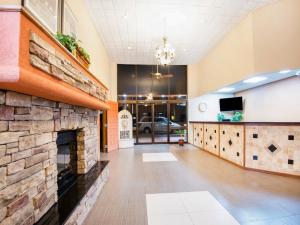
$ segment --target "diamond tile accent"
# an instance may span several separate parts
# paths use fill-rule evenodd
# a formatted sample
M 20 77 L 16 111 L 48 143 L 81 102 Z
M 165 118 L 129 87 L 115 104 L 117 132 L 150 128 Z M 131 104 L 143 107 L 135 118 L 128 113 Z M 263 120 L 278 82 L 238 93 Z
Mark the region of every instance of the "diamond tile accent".
M 236 153 L 237 155 L 238 158 L 240 155 L 240 153 L 239 152 Z
M 288 135 L 288 140 L 294 140 L 294 135 Z
M 230 146 L 233 144 L 232 140 L 230 139 L 228 143 Z
M 240 135 L 238 132 L 237 134 L 236 134 L 238 138 Z
M 294 164 L 294 160 L 290 159 L 288 159 L 288 163 L 289 165 L 293 165 Z
M 253 134 L 253 138 L 258 138 L 258 134 Z
M 272 144 L 268 147 L 268 151 L 269 149 L 272 153 L 276 151 L 277 149 L 278 148 L 274 145 Z
M 258 160 L 258 156 L 257 155 L 253 155 L 253 160 Z
M 212 136 L 210 136 L 209 139 L 212 140 Z

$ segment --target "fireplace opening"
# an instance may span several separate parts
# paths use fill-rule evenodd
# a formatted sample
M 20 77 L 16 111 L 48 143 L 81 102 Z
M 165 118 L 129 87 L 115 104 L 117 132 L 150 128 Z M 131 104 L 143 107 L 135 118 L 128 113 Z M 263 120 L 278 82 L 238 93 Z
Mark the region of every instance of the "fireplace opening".
M 64 131 L 58 132 L 57 140 L 56 142 L 58 151 L 57 154 L 57 163 L 58 175 L 57 179 L 58 187 L 58 197 L 60 198 L 75 182 L 77 178 L 77 134 L 76 130 L 71 130 L 69 131 Z

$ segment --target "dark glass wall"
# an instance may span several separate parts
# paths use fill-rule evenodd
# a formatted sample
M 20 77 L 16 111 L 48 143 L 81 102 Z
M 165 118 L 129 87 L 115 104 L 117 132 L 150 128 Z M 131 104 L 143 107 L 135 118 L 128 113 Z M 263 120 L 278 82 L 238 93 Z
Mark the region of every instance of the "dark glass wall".
M 159 72 L 163 74 L 171 74 L 174 76 L 172 78 L 162 79 L 161 80 L 153 79 L 150 73 L 156 72 L 156 65 L 129 65 L 119 64 L 117 69 L 118 77 L 118 95 L 124 95 L 122 94 L 133 95 L 143 95 L 148 94 L 151 92 L 155 95 L 187 95 L 187 65 L 173 65 L 165 67 L 163 66 L 159 66 Z

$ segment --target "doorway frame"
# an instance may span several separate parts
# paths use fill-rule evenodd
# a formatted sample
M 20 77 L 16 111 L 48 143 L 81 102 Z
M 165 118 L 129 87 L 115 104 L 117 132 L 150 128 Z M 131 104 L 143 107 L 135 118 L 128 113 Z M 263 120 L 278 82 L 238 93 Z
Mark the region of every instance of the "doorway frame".
M 122 104 L 126 105 L 129 104 L 134 104 L 136 105 L 135 109 L 136 117 L 136 130 L 135 145 L 156 144 L 175 144 L 179 142 L 171 142 L 170 139 L 170 127 L 168 123 L 168 137 L 166 142 L 155 142 L 154 139 L 153 124 L 154 126 L 154 105 L 157 104 L 167 104 L 167 114 L 169 122 L 170 120 L 170 108 L 171 104 L 174 104 L 185 103 L 186 107 L 186 120 L 185 124 L 186 124 L 185 128 L 186 132 L 186 138 L 185 143 L 188 143 L 188 130 L 189 126 L 188 119 L 188 104 L 187 95 L 180 95 L 185 97 L 185 99 L 179 100 L 174 100 L 170 99 L 170 98 L 178 96 L 178 95 L 172 95 L 164 96 L 168 99 L 162 100 L 153 100 L 145 102 L 145 100 L 138 100 L 138 97 L 135 95 L 129 95 L 128 94 L 127 99 L 123 99 L 124 97 L 123 95 L 119 95 L 119 99 L 118 101 L 119 105 Z M 152 127 L 151 142 L 139 142 L 139 135 L 138 122 L 139 120 L 138 105 L 145 104 L 151 105 L 152 121 Z

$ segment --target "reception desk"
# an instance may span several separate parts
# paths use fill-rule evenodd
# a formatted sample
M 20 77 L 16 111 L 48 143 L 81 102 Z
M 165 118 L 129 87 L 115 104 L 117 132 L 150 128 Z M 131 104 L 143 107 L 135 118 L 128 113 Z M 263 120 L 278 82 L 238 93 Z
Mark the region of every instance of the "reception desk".
M 252 122 L 212 122 L 190 121 L 189 128 L 189 143 L 199 148 L 236 165 L 244 168 L 285 175 L 300 176 L 300 123 Z

